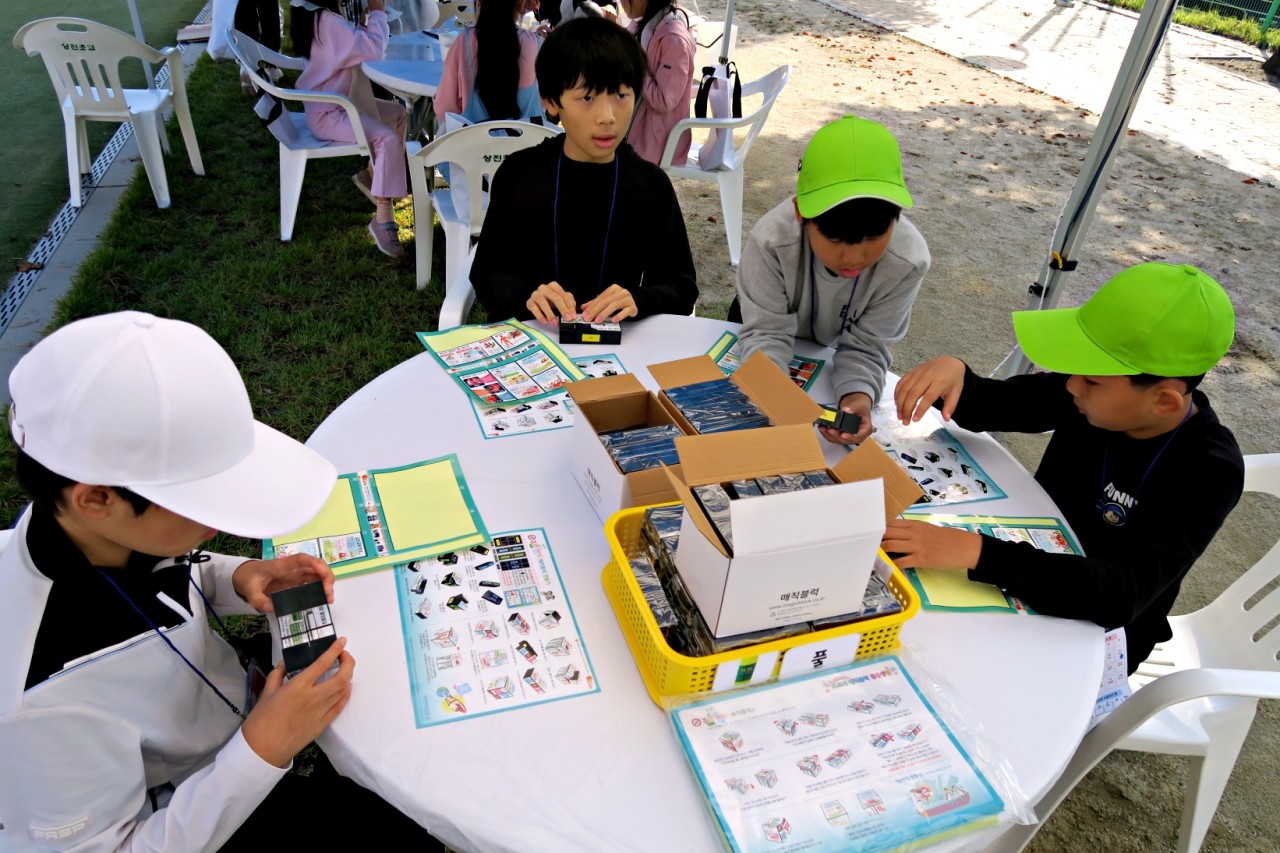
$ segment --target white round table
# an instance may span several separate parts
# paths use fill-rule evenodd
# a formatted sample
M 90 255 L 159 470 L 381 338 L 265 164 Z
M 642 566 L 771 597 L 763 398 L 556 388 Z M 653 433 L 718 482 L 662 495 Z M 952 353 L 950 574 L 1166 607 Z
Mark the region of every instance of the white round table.
M 421 97 L 433 97 L 440 83 L 444 64 L 439 38 L 420 32 L 391 36 L 384 59 L 364 61 L 360 66 L 368 79 L 411 104 Z
M 319 741 L 336 766 L 419 821 L 443 842 L 460 851 L 716 851 L 722 846 L 665 715 L 650 699 L 602 588 L 599 574 L 610 556 L 601 525 L 567 471 L 570 429 L 485 441 L 464 395 L 425 352 L 378 376 L 335 410 L 308 441 L 343 472 L 395 466 L 455 452 L 489 531 L 545 527 L 600 687 L 598 693 L 423 729 L 416 729 L 393 574 L 386 570 L 342 580 L 337 586 L 333 617 L 357 662 L 352 701 Z M 902 629 L 902 644 L 949 684 L 956 698 L 1001 750 L 1031 803 L 1059 776 L 1087 727 L 1103 668 L 1102 630 L 1093 624 L 1041 616 L 922 612 Z M 648 388 L 657 388 L 644 366 L 705 352 L 731 323 L 666 315 L 624 325 L 623 345 L 611 347 L 567 346 L 571 356 L 614 351 Z M 1013 458 L 991 438 L 955 430 L 975 458 L 1011 495 L 1006 499 L 956 507 L 956 512 L 1028 515 L 1056 515 L 1052 502 Z M 830 402 L 830 351 L 798 341 L 797 352 L 829 359 L 813 393 L 820 402 Z M 830 444 L 825 450 L 833 461 L 845 450 Z

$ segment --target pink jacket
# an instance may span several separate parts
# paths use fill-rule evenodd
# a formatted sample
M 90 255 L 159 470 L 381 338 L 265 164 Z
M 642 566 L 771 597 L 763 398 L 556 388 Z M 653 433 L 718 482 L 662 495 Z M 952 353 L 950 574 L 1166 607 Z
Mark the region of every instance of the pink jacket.
M 356 27 L 337 14 L 326 11 L 320 14 L 317 32 L 306 67 L 297 80 L 296 89 L 325 92 L 352 97 L 352 68 L 364 61 L 382 59 L 390 37 L 386 13 L 382 11 L 369 11 L 366 26 Z M 342 108 L 329 104 L 307 103 L 305 107 L 308 113 L 320 113 Z
M 672 128 L 681 120 L 690 116 L 690 93 L 694 71 L 695 41 L 684 14 L 678 11 L 671 11 L 650 24 L 651 36 L 642 39 L 649 62 L 650 74 L 645 83 L 642 100 L 627 140 L 641 157 L 653 163 L 659 162 Z M 687 157 L 691 142 L 690 132 L 685 131 L 677 145 L 673 160 L 674 164 L 683 164 Z
M 466 29 L 457 39 L 447 55 L 440 83 L 433 100 L 436 115 L 442 119 L 447 112 L 462 114 L 474 90 L 475 82 L 474 71 L 478 68 L 479 56 L 477 35 L 475 29 Z M 517 27 L 520 40 L 521 51 L 518 59 L 519 71 L 518 89 L 536 86 L 535 61 L 542 41 L 536 34 Z

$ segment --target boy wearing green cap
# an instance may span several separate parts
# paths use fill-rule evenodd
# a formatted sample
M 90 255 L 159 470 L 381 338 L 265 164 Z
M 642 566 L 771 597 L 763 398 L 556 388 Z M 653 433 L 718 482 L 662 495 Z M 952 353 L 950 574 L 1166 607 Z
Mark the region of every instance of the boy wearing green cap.
M 1091 620 L 1106 628 L 1125 628 L 1130 673 L 1149 655 L 1155 644 L 1171 637 L 1167 617 L 1187 571 L 1210 542 L 1243 492 L 1243 459 L 1232 432 L 1220 423 L 1198 383 L 1231 347 L 1235 318 L 1228 296 L 1213 279 L 1193 267 L 1146 262 L 1119 273 L 1080 308 L 1015 312 L 1012 317 L 1019 344 L 1030 359 L 1052 372 L 1001 380 L 981 379 L 953 355 L 936 358 L 908 372 L 898 384 L 894 398 L 902 421 L 918 420 L 931 403 L 966 429 L 1053 433 L 1035 476 L 1075 531 L 1087 556 L 1049 554 L 1031 546 L 915 521 L 891 521 L 882 543 L 900 566 L 968 570 L 970 579 L 998 585 L 1044 614 Z
M 744 357 L 761 350 L 785 371 L 797 336 L 836 348 L 832 371 L 839 408 L 862 416 L 862 425 L 857 434 L 822 428 L 823 437 L 838 443 L 857 443 L 871 433 L 871 407 L 880 396 L 891 359 L 888 347 L 905 336 L 913 303 L 931 260 L 928 248 L 918 229 L 900 213 L 914 204 L 903 180 L 901 157 L 895 138 L 882 124 L 848 115 L 818 130 L 801 159 L 796 196 L 765 214 L 752 229 L 738 272 L 738 296 L 728 318 L 742 321 L 741 338 Z

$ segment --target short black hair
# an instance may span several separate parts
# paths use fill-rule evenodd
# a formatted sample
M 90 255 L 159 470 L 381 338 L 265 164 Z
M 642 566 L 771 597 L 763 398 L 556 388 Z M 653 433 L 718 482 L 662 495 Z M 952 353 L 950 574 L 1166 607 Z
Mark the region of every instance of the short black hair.
M 1174 379 L 1182 381 L 1186 384 L 1188 394 L 1195 390 L 1207 374 L 1202 373 L 1194 376 L 1187 376 L 1169 377 L 1143 373 L 1134 375 L 1128 377 L 1133 384 L 1142 388 L 1148 388 L 1166 379 Z
M 845 201 L 811 219 L 826 239 L 852 245 L 857 244 L 868 238 L 874 239 L 883 236 L 897 220 L 902 208 L 892 203 L 878 198 L 856 198 Z
M 581 86 L 591 92 L 617 93 L 625 84 L 639 98 L 649 66 L 646 55 L 634 37 L 615 22 L 601 18 L 581 18 L 568 21 L 555 28 L 548 36 L 538 53 L 535 66 L 540 95 L 559 106 L 563 91 Z
M 15 476 L 19 484 L 38 511 L 54 516 L 59 515 L 64 507 L 63 491 L 78 482 L 52 471 L 18 448 L 15 461 Z M 151 501 L 124 487 L 114 486 L 113 490 L 129 503 L 136 515 L 140 516 L 152 505 Z

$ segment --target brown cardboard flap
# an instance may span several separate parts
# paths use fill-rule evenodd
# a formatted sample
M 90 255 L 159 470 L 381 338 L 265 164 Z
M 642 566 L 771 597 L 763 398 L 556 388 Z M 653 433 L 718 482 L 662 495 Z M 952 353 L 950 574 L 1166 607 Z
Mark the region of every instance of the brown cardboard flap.
M 578 380 L 567 385 L 567 391 L 576 403 L 583 403 L 608 399 L 632 393 L 645 393 L 645 388 L 633 374 L 620 374 L 620 375 Z
M 884 481 L 884 491 L 886 520 L 891 521 L 923 496 L 923 491 L 887 453 L 874 440 L 865 440 L 831 470 L 841 482 L 851 482 L 879 478 Z
M 817 419 L 822 408 L 791 380 L 789 376 L 768 358 L 763 352 L 758 351 L 744 361 L 731 377 L 731 381 L 744 391 L 769 418 L 772 425 L 811 424 Z
M 705 354 L 648 366 L 649 372 L 662 389 L 679 387 L 700 382 L 726 378 L 724 373 L 709 356 Z
M 672 487 L 669 477 L 665 474 L 663 468 L 674 471 L 678 476 L 681 472 L 680 465 L 641 470 L 627 475 L 630 488 L 631 506 L 645 506 L 677 500 L 678 496 Z
M 692 486 L 777 474 L 826 469 L 827 465 L 813 428 L 808 425 L 793 425 L 726 432 L 677 438 L 675 442 L 685 481 Z
M 713 524 L 703 511 L 700 505 L 685 481 L 681 466 L 670 467 L 664 465 L 662 469 L 666 474 L 672 489 L 684 506 L 687 514 L 704 537 L 726 557 L 731 556 L 725 549 Z

